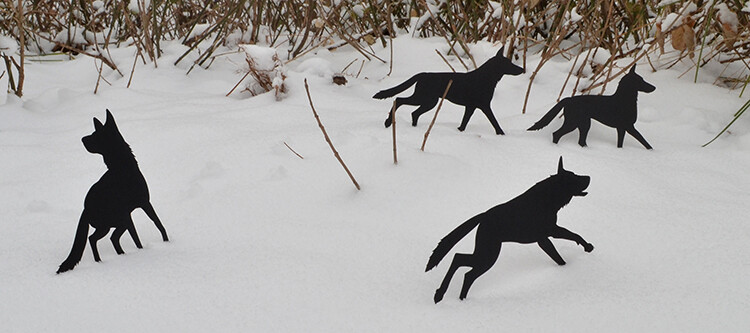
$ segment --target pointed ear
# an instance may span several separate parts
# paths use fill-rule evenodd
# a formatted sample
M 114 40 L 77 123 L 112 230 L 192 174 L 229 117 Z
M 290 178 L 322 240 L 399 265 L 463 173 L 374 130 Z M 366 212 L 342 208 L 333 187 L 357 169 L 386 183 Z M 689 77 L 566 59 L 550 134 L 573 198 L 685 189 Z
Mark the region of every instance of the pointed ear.
M 114 127 L 116 127 L 116 124 L 113 116 L 109 110 L 107 108 L 106 111 L 106 118 L 105 123 L 106 125 L 110 125 Z
M 98 119 L 94 117 L 93 119 L 94 127 L 96 131 L 100 130 L 103 126 L 103 125 Z
M 562 173 L 563 170 L 564 172 L 563 165 L 563 160 L 562 155 L 559 159 L 558 166 L 558 174 Z
M 504 44 L 502 48 L 501 46 L 501 48 L 496 54 L 496 56 L 504 56 Z
M 636 67 L 635 63 L 631 68 L 629 72 L 630 73 L 635 73 Z

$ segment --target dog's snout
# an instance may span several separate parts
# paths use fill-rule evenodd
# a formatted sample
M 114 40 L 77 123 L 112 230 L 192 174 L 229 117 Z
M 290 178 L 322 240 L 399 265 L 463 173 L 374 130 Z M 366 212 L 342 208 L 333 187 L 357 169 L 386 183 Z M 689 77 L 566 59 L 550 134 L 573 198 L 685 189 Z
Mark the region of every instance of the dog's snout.
M 590 184 L 590 180 L 591 180 L 590 176 L 581 176 L 583 177 L 583 181 L 584 187 L 582 188 L 586 189 Z

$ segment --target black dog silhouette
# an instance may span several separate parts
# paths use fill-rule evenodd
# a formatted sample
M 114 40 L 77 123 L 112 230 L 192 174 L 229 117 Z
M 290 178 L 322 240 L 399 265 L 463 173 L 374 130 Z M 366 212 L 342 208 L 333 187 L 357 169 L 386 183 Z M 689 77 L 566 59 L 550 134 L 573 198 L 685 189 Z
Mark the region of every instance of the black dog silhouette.
M 419 106 L 412 114 L 412 126 L 416 126 L 419 117 L 426 112 L 435 107 L 444 93 L 449 81 L 454 80 L 445 98 L 455 104 L 465 106 L 464 116 L 458 129 L 463 132 L 477 107 L 484 113 L 494 128 L 497 134 L 504 134 L 496 119 L 490 106 L 496 85 L 504 74 L 519 75 L 525 72 L 523 68 L 515 65 L 507 58 L 503 56 L 504 46 L 495 55 L 477 69 L 466 73 L 451 73 L 447 72 L 429 73 L 419 73 L 395 87 L 378 92 L 372 98 L 381 99 L 391 97 L 407 89 L 416 83 L 415 91 L 410 97 L 402 98 L 396 98 L 395 109 L 405 104 Z M 390 112 L 385 122 L 385 127 L 390 127 L 392 120 Z
M 635 129 L 634 125 L 637 119 L 637 96 L 639 91 L 648 93 L 653 92 L 656 88 L 647 82 L 635 72 L 635 64 L 628 73 L 620 80 L 616 92 L 612 95 L 607 96 L 589 95 L 576 96 L 565 98 L 558 103 L 546 114 L 528 130 L 538 130 L 548 125 L 563 108 L 564 123 L 558 130 L 553 133 L 553 142 L 557 144 L 561 137 L 577 128 L 579 132 L 579 146 L 586 146 L 586 138 L 593 118 L 603 124 L 617 129 L 617 147 L 621 149 L 626 132 L 633 136 L 647 149 L 653 149 L 642 135 Z
M 82 138 L 83 144 L 89 153 L 101 154 L 108 169 L 102 177 L 90 189 L 85 199 L 83 212 L 79 222 L 70 254 L 59 267 L 57 274 L 73 269 L 80 261 L 85 248 L 89 225 L 95 228 L 94 233 L 88 237 L 91 246 L 95 261 L 101 261 L 97 247 L 97 241 L 107 235 L 111 228 L 115 229 L 110 238 L 115 249 L 118 254 L 124 253 L 118 240 L 127 229 L 138 249 L 142 248 L 130 213 L 137 208 L 142 208 L 159 230 L 164 241 L 168 241 L 168 237 L 165 229 L 156 214 L 150 202 L 148 188 L 145 180 L 139 169 L 130 147 L 124 140 L 117 127 L 111 113 L 108 109 L 104 126 L 98 119 L 93 118 L 95 131 L 90 135 Z
M 586 252 L 590 252 L 595 248 L 577 234 L 557 225 L 557 212 L 571 200 L 573 196 L 585 196 L 590 180 L 589 176 L 578 175 L 563 169 L 562 157 L 560 157 L 557 174 L 539 182 L 521 195 L 505 203 L 496 206 L 466 221 L 442 239 L 434 250 L 427 264 L 426 271 L 431 270 L 444 258 L 453 246 L 477 226 L 474 254 L 456 253 L 440 286 L 433 297 L 436 304 L 441 301 L 455 272 L 459 267 L 468 266 L 473 268 L 465 274 L 460 296 L 461 300 L 465 299 L 473 282 L 492 267 L 499 255 L 502 242 L 537 243 L 544 252 L 560 265 L 566 264 L 548 237 L 567 239 L 582 245 Z

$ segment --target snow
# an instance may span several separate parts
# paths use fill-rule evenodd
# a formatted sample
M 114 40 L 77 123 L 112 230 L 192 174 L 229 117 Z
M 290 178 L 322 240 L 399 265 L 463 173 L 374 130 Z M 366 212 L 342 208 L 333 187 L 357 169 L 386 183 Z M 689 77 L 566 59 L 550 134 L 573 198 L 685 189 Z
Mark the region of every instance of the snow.
M 65 44 L 69 42 L 73 45 L 82 45 L 87 44 L 87 41 L 83 34 L 85 30 L 82 26 L 73 25 L 72 30 L 66 28 L 61 31 L 57 35 L 54 39 L 57 42 Z
M 691 2 L 687 2 L 677 13 L 671 13 L 667 14 L 665 18 L 661 22 L 663 32 L 667 32 L 675 28 L 680 26 L 684 24 L 685 19 L 693 13 L 697 11 L 697 5 Z
M 239 47 L 245 54 L 248 59 L 251 59 L 254 65 L 258 70 L 267 71 L 273 70 L 277 66 L 278 58 L 277 54 L 276 49 L 268 47 L 264 47 L 256 45 L 244 44 L 240 44 Z
M 615 148 L 615 130 L 594 122 L 585 149 L 577 146 L 575 131 L 553 145 L 550 134 L 560 126 L 560 118 L 536 133 L 525 130 L 553 106 L 573 61 L 553 59 L 537 74 L 526 115 L 520 113 L 530 73 L 501 79 L 492 106 L 506 136 L 497 136 L 485 118 L 477 112 L 464 133 L 457 131 L 463 108 L 445 102 L 423 152 L 418 149 L 434 111 L 424 115 L 417 127 L 407 126 L 412 108 L 405 106 L 397 113 L 399 165 L 392 165 L 391 131 L 382 125 L 393 100 L 372 100 L 374 92 L 397 85 L 417 72 L 450 70 L 434 51 L 445 43 L 441 38 L 417 39 L 404 34 L 394 40 L 393 75 L 387 76 L 389 64 L 367 61 L 359 78 L 349 76 L 347 86 L 336 86 L 323 73 L 343 68 L 361 54 L 349 48 L 308 54 L 288 66 L 288 97 L 278 103 L 272 94 L 224 96 L 243 75 L 236 66 L 245 61 L 241 52 L 217 58 L 209 70 L 197 68 L 185 75 L 197 54 L 176 66 L 171 65 L 187 48 L 178 42 L 164 42 L 159 66 L 138 65 L 130 89 L 126 88 L 134 47 L 114 49 L 111 54 L 126 76 L 103 69 L 110 86 L 102 82 L 94 96 L 98 67 L 86 56 L 63 62 L 28 62 L 24 98 L 11 95 L 0 109 L 0 195 L 1 227 L 0 326 L 7 332 L 71 331 L 92 332 L 174 331 L 319 332 L 652 331 L 748 331 L 750 303 L 747 208 L 750 160 L 750 117 L 737 120 L 729 133 L 706 148 L 699 147 L 721 129 L 747 98 L 711 84 L 716 77 L 710 65 L 701 70 L 699 84 L 678 76 L 688 68 L 680 64 L 652 74 L 647 63 L 639 64 L 638 72 L 658 90 L 640 95 L 638 129 L 655 148 L 649 152 L 628 136 L 622 149 Z M 568 264 L 559 268 L 535 245 L 505 244 L 497 264 L 474 284 L 467 300 L 457 300 L 464 269 L 459 271 L 440 305 L 431 301 L 452 255 L 430 273 L 424 273 L 425 262 L 440 239 L 469 217 L 512 198 L 555 171 L 558 157 L 563 156 L 566 169 L 592 177 L 588 197 L 577 197 L 559 213 L 559 224 L 579 234 L 597 247 L 591 254 L 569 241 L 552 240 Z M 127 234 L 122 242 L 126 255 L 117 256 L 106 238 L 98 243 L 103 262 L 95 264 L 89 248 L 75 270 L 57 276 L 53 273 L 68 254 L 87 190 L 106 169 L 100 157 L 87 153 L 79 140 L 93 131 L 92 117 L 103 118 L 105 108 L 111 109 L 147 180 L 153 203 L 172 240 L 163 243 L 156 228 L 139 209 L 132 215 L 145 249 L 137 250 Z M 308 79 L 311 97 L 330 138 L 363 189 L 357 192 L 331 153 L 310 110 L 302 81 Z M 471 46 L 478 64 L 491 57 L 499 46 L 483 43 Z M 472 250 L 472 233 L 451 252 Z M 380 58 L 388 59 L 389 47 L 374 46 Z M 530 57 L 526 68 L 536 68 L 539 57 Z M 294 156 L 284 142 L 305 158 Z M 462 66 L 450 56 L 455 69 Z
M 736 14 L 730 10 L 726 3 L 720 3 L 715 6 L 717 13 L 717 19 L 723 24 L 727 25 L 732 31 L 736 33 L 738 28 L 739 22 L 738 18 Z
M 503 17 L 503 13 L 502 4 L 498 2 L 492 1 L 488 1 L 489 7 L 490 10 L 491 8 L 491 17 L 496 19 L 500 19 Z
M 566 13 L 566 17 L 568 17 L 569 23 L 569 24 L 573 24 L 578 22 L 583 19 L 583 15 L 582 17 L 577 11 L 575 7 L 573 8 L 572 8 L 570 13 Z
M 150 5 L 150 0 L 130 0 L 128 4 L 128 8 L 131 12 L 136 13 L 140 13 L 142 9 L 143 10 L 147 9 Z
M 609 51 L 603 48 L 599 47 L 597 47 L 591 51 L 591 59 L 592 63 L 600 65 L 605 65 L 611 59 L 611 55 Z
M 680 1 L 678 0 L 662 0 L 656 7 L 658 8 L 663 7 L 674 4 Z
M 188 35 L 187 40 L 190 40 L 196 38 L 197 36 L 201 36 L 211 28 L 211 24 L 205 23 L 200 23 L 195 25 Z
M 3 35 L 0 34 L 0 52 L 1 52 L 7 55 L 15 55 L 19 48 L 18 43 L 16 40 L 10 37 Z

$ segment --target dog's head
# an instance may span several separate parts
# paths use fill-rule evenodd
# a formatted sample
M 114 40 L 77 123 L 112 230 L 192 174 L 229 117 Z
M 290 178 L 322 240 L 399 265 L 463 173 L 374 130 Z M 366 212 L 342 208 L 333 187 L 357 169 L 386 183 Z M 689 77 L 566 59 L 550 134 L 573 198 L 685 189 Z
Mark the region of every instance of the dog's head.
M 586 196 L 588 193 L 584 191 L 590 184 L 590 177 L 585 175 L 578 175 L 563 168 L 563 160 L 561 156 L 558 163 L 558 169 L 557 174 L 553 175 L 551 178 L 556 180 L 558 185 L 556 189 L 565 193 L 559 193 L 562 195 L 567 197 L 578 196 Z
M 123 147 L 123 145 L 127 146 L 120 132 L 110 111 L 107 110 L 105 123 L 103 124 L 96 118 L 93 119 L 95 131 L 91 134 L 82 138 L 83 145 L 90 153 L 106 155 L 116 149 Z
M 624 84 L 635 89 L 635 90 L 643 92 L 648 93 L 655 91 L 656 87 L 647 82 L 639 75 L 635 71 L 637 66 L 633 65 L 630 70 L 621 80 L 620 84 Z
M 494 72 L 500 75 L 508 74 L 515 76 L 525 73 L 524 68 L 518 66 L 512 63 L 511 59 L 504 56 L 504 45 L 496 54 L 495 56 L 488 60 L 488 64 L 492 66 Z

